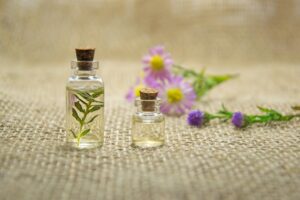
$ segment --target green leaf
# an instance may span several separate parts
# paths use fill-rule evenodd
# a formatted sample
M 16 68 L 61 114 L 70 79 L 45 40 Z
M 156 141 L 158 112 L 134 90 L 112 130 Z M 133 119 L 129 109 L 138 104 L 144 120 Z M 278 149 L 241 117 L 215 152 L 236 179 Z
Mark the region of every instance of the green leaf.
M 226 81 L 234 78 L 238 76 L 236 75 L 206 75 L 205 73 L 205 69 L 202 70 L 198 73 L 193 70 L 186 69 L 178 65 L 173 65 L 173 70 L 175 74 L 177 74 L 181 75 L 185 78 L 186 78 L 190 81 L 191 81 L 193 87 L 197 95 L 198 100 L 199 99 L 207 93 L 207 92 L 215 87 L 220 84 Z
M 198 98 L 202 97 L 203 96 L 210 90 L 224 82 L 234 77 L 231 75 L 223 75 L 219 76 L 211 75 L 205 75 L 203 71 L 197 78 L 195 81 L 194 87 L 196 91 Z
M 218 111 L 218 114 L 220 114 L 224 116 L 224 118 L 228 118 L 228 119 L 232 117 L 233 113 L 229 111 L 228 110 L 225 106 L 226 105 L 222 104 L 222 108 Z
M 81 124 L 82 124 L 82 120 L 80 118 L 78 114 L 74 108 L 72 108 L 72 116 Z
M 220 84 L 228 80 L 230 80 L 237 77 L 239 75 L 234 74 L 236 75 L 208 75 L 207 78 L 211 80 L 209 81 L 212 81 L 213 84 L 216 85 Z
M 283 121 L 289 121 L 295 117 L 300 117 L 296 115 L 287 115 L 285 116 L 284 116 L 280 119 Z
M 175 74 L 180 75 L 181 75 L 186 78 L 193 77 L 197 76 L 197 73 L 193 70 L 186 69 L 178 65 L 173 65 L 173 70 Z
M 95 119 L 96 118 L 100 115 L 96 115 L 92 117 L 87 123 L 87 124 L 93 122 Z
M 92 107 L 89 111 L 89 112 L 93 112 L 98 110 L 102 108 L 102 106 L 100 105 L 96 105 Z
M 77 137 L 74 131 L 70 129 L 70 131 L 72 134 L 74 138 L 78 138 Z
M 96 98 L 103 94 L 103 90 L 99 90 L 99 91 L 94 92 L 91 96 L 94 98 Z
M 258 106 L 256 107 L 262 112 L 268 113 L 272 112 L 272 110 L 264 107 Z
M 100 106 L 103 107 L 104 106 L 104 102 L 100 101 L 96 101 L 95 100 L 94 105 L 92 103 L 92 106 Z
M 91 95 L 89 93 L 85 92 L 77 91 L 78 96 L 79 95 L 86 100 L 90 102 L 91 102 L 95 101 Z
M 273 109 L 265 108 L 266 107 L 257 106 L 257 107 L 261 112 L 270 113 L 281 116 L 283 115 L 279 112 Z
M 75 106 L 80 112 L 84 113 L 85 112 L 80 103 L 79 102 L 78 100 L 76 103 L 75 101 Z
M 222 102 L 222 110 L 227 112 L 228 110 Z
M 87 106 L 88 103 L 83 100 L 77 95 L 75 93 L 75 97 L 81 102 Z
M 102 108 L 104 104 L 104 102 L 94 99 L 96 98 L 103 94 L 103 90 L 99 90 L 91 93 L 79 91 L 75 91 L 76 94 L 74 94 L 78 100 L 79 101 L 75 102 L 74 106 L 72 109 L 72 116 L 78 121 L 80 125 L 79 131 L 76 138 L 76 133 L 72 132 L 73 136 L 77 139 L 78 144 L 80 143 L 80 139 L 84 136 L 90 132 L 90 129 L 83 130 L 85 124 L 91 123 L 100 115 L 94 115 L 94 116 L 90 118 L 88 114 L 92 112 L 96 111 Z M 83 118 L 78 117 L 81 116 L 77 113 L 82 112 L 81 117 Z
M 84 136 L 90 132 L 90 129 L 88 129 L 84 130 L 84 131 L 80 133 L 79 138 L 83 137 Z

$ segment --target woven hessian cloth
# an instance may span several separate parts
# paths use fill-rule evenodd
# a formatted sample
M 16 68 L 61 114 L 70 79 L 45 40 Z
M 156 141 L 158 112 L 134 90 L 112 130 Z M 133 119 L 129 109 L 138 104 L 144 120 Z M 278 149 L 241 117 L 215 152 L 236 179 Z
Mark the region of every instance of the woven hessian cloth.
M 66 148 L 65 143 L 64 117 L 65 113 L 65 81 L 69 74 L 69 67 L 67 63 L 47 66 L 27 66 L 9 63 L 1 65 L 0 88 L 0 199 L 4 200 L 85 199 L 128 199 L 132 200 L 165 199 L 254 199 L 300 199 L 300 127 L 298 118 L 286 123 L 274 123 L 267 125 L 254 125 L 242 131 L 236 130 L 229 124 L 216 122 L 200 129 L 188 127 L 185 121 L 185 116 L 180 118 L 166 118 L 166 128 L 167 142 L 163 148 L 144 150 L 131 148 L 130 128 L 133 106 L 125 102 L 123 96 L 130 84 L 134 82 L 134 78 L 138 73 L 139 63 L 108 62 L 102 64 L 102 75 L 106 83 L 105 126 L 105 141 L 102 148 L 82 151 Z M 229 72 L 241 74 L 238 78 L 215 89 L 197 104 L 198 108 L 211 112 L 217 111 L 223 101 L 230 109 L 251 113 L 258 113 L 256 105 L 268 106 L 286 113 L 292 113 L 290 106 L 300 102 L 300 68 L 296 66 L 256 66 L 237 68 L 210 68 L 209 72 L 220 73 Z

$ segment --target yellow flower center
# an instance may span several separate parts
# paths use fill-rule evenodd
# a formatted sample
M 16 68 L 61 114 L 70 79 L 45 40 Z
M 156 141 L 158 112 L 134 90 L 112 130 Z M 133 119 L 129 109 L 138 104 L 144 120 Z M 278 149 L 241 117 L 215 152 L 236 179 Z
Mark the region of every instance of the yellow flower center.
M 138 85 L 134 88 L 134 93 L 136 97 L 139 97 L 140 95 L 140 91 L 143 87 L 144 89 L 144 85 L 140 85 L 142 84 Z
M 152 69 L 157 71 L 161 70 L 164 66 L 164 62 L 162 57 L 158 55 L 154 55 L 156 56 L 153 56 L 150 62 L 151 64 Z
M 174 89 L 169 89 L 167 92 L 167 98 L 169 103 L 176 103 L 180 101 L 184 98 L 184 95 L 181 90 L 177 88 L 172 88 Z

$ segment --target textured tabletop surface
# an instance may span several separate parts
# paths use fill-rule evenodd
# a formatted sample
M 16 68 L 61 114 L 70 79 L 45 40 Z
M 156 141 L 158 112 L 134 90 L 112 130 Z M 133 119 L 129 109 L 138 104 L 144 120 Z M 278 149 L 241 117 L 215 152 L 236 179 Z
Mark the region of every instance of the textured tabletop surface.
M 296 120 L 286 123 L 266 125 L 255 125 L 245 130 L 238 131 L 228 124 L 215 123 L 200 129 L 187 127 L 184 117 L 166 119 L 167 143 L 162 148 L 146 150 L 136 149 L 130 146 L 130 121 L 133 107 L 123 99 L 124 93 L 137 73 L 138 63 L 127 63 L 107 62 L 102 64 L 101 72 L 106 84 L 105 127 L 105 141 L 102 148 L 83 151 L 65 148 L 64 116 L 64 99 L 65 81 L 69 73 L 67 63 L 42 66 L 23 66 L 22 64 L 8 63 L 1 65 L 0 88 L 0 199 L 6 200 L 31 199 L 45 200 L 52 199 L 157 199 L 296 199 L 300 199 L 300 121 Z M 198 104 L 198 108 L 209 111 L 216 111 L 223 101 L 230 109 L 256 113 L 256 105 L 267 105 L 286 113 L 291 112 L 290 106 L 299 103 L 300 95 L 300 68 L 296 66 L 277 65 L 279 66 L 252 66 L 240 68 L 210 68 L 208 72 L 221 73 L 228 72 L 239 73 L 240 77 L 215 89 Z
M 244 130 L 235 130 L 231 125 L 214 121 L 208 126 L 199 129 L 188 127 L 184 116 L 180 118 L 166 118 L 166 144 L 162 148 L 143 150 L 131 147 L 130 133 L 131 117 L 134 111 L 133 105 L 124 101 L 124 95 L 141 70 L 141 57 L 154 45 L 163 44 L 172 55 L 174 62 L 198 70 L 205 66 L 208 73 L 222 74 L 227 73 L 239 74 L 238 78 L 223 84 L 207 94 L 195 107 L 210 112 L 216 112 L 224 102 L 231 110 L 254 114 L 258 112 L 255 105 L 267 106 L 285 113 L 293 112 L 290 107 L 300 102 L 300 0 L 153 0 L 149 1 L 133 0 L 0 0 L 0 200 L 190 200 L 286 200 L 300 200 L 300 118 L 286 123 L 274 123 L 267 125 L 254 125 Z M 70 62 L 75 56 L 75 47 L 93 47 L 97 48 L 95 58 L 100 60 L 100 70 L 105 83 L 105 140 L 102 148 L 82 151 L 66 148 L 64 124 L 65 106 L 65 84 L 70 72 Z

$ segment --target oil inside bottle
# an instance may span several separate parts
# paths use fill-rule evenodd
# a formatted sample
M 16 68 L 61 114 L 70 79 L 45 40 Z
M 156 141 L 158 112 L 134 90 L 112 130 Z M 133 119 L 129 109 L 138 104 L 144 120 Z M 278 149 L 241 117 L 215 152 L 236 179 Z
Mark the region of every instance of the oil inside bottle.
M 79 148 L 92 148 L 102 146 L 103 142 L 104 122 L 104 92 L 103 87 L 97 87 L 79 88 L 81 89 L 75 88 L 67 87 L 67 125 L 67 143 L 71 146 Z
M 132 145 L 136 147 L 145 148 L 162 146 L 165 143 L 164 130 L 165 123 L 164 118 L 161 114 L 155 115 L 137 115 L 133 116 L 132 123 Z

